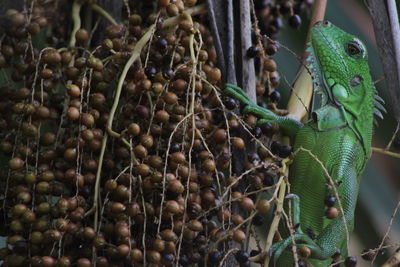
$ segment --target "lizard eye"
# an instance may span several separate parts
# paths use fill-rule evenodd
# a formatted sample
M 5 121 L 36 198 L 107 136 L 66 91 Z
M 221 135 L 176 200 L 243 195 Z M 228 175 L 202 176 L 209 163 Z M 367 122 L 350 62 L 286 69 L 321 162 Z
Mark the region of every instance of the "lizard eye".
M 355 76 L 354 76 L 350 82 L 350 85 L 353 87 L 355 87 L 361 84 L 363 79 L 362 78 L 362 77 L 357 75 Z
M 361 56 L 362 55 L 364 51 L 362 47 L 358 42 L 354 41 L 348 43 L 346 49 L 348 54 L 353 57 L 357 56 Z

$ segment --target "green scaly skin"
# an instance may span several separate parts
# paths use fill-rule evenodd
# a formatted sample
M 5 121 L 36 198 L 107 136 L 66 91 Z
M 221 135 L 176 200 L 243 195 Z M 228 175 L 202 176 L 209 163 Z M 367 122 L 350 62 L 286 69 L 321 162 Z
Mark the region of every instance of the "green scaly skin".
M 224 93 L 246 104 L 243 113 L 252 113 L 260 116 L 259 124 L 267 122 L 279 125 L 294 142 L 294 151 L 303 148 L 312 152 L 323 164 L 333 181 L 338 184 L 336 188 L 344 213 L 333 219 L 328 219 L 324 216 L 326 208 L 324 201 L 327 196 L 334 196 L 335 194 L 323 169 L 307 152 L 299 150 L 290 168 L 289 177 L 293 207 L 292 217 L 294 225 L 298 224 L 294 238 L 298 246 L 307 246 L 311 251 L 311 256 L 306 260 L 313 266 L 327 266 L 331 264 L 333 255 L 340 249 L 342 258 L 347 257 L 347 236 L 345 228 L 345 221 L 350 234 L 353 230 L 354 214 L 359 186 L 360 177 L 371 154 L 371 144 L 374 114 L 381 115 L 378 109 L 384 110 L 376 93 L 369 71 L 366 48 L 360 40 L 327 22 L 319 22 L 312 28 L 309 48 L 310 56 L 308 60 L 312 74 L 315 93 L 322 95 L 322 105 L 312 113 L 312 119 L 306 124 L 286 117 L 280 116 L 251 102 L 244 92 L 236 86 L 227 84 Z M 293 256 L 290 247 L 292 239 L 289 235 L 282 240 L 274 244 L 271 249 L 273 260 L 276 266 L 293 266 Z M 310 231 L 315 234 L 314 239 L 309 236 Z M 340 210 L 337 200 L 335 207 Z

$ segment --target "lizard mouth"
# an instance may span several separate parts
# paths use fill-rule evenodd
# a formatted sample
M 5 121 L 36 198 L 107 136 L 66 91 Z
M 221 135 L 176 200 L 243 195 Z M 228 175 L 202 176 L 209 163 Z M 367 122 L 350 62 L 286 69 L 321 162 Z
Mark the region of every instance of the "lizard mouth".
M 326 84 L 325 80 L 320 63 L 315 54 L 315 52 L 310 42 L 308 42 L 306 51 L 308 55 L 305 61 L 307 70 L 308 70 L 311 76 L 313 85 L 313 105 L 315 110 L 315 105 L 320 106 L 325 106 L 328 102 L 329 97 L 329 93 L 326 86 L 323 86 Z

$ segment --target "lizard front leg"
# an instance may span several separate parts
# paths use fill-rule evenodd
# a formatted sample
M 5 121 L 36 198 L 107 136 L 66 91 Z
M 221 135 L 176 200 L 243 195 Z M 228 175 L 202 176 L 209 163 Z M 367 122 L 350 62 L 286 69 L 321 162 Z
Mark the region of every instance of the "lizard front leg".
M 304 126 L 301 122 L 287 117 L 277 115 L 271 111 L 267 109 L 260 107 L 250 100 L 246 94 L 244 93 L 242 89 L 234 85 L 230 84 L 225 84 L 226 87 L 223 93 L 238 100 L 242 103 L 248 105 L 241 111 L 245 114 L 250 113 L 257 115 L 261 118 L 258 123 L 261 124 L 266 122 L 279 125 L 285 132 L 289 137 L 293 138 L 297 134 L 298 130 Z

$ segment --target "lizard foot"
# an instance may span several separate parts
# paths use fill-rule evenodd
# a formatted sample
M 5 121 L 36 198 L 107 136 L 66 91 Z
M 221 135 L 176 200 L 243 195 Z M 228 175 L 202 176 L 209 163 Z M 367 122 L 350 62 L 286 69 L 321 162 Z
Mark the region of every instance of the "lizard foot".
M 241 103 L 249 105 L 255 105 L 248 97 L 245 93 L 241 88 L 231 84 L 226 84 L 225 87 L 224 94 L 236 99 L 240 101 Z

